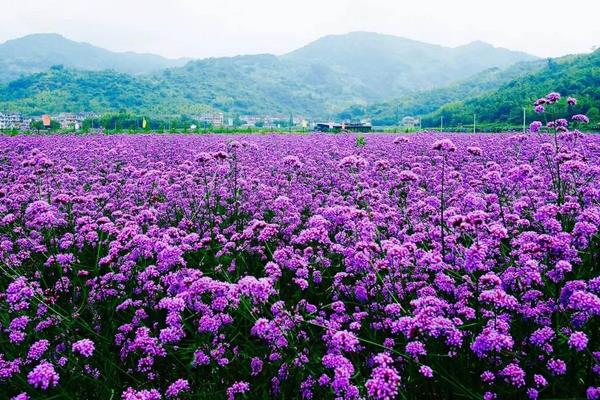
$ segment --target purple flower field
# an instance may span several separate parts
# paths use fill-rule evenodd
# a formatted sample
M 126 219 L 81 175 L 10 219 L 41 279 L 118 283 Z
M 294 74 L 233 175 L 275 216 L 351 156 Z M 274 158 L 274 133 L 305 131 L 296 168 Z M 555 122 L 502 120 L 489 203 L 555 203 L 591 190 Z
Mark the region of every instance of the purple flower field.
M 498 135 L 421 134 L 409 136 L 369 135 L 359 141 L 354 135 L 261 136 L 185 135 L 101 136 L 25 136 L 0 138 L 0 397 L 20 399 L 284 399 L 600 398 L 600 137 L 560 129 L 556 134 Z

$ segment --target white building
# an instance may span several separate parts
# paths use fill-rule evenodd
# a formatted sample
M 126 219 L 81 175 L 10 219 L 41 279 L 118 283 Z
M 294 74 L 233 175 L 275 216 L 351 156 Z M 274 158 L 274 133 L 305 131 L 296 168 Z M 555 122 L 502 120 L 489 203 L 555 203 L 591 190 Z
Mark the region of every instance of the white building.
M 256 126 L 257 123 L 263 122 L 263 117 L 254 115 L 242 115 L 238 118 L 244 123 L 244 125 L 252 126 Z
M 83 126 L 83 121 L 87 119 L 96 119 L 101 117 L 101 115 L 96 113 L 90 112 L 81 112 L 77 113 L 61 113 L 53 119 L 60 123 L 61 129 L 67 129 L 72 128 L 79 129 Z
M 420 118 L 417 117 L 407 116 L 402 119 L 402 125 L 405 127 L 413 128 L 420 125 Z
M 205 113 L 192 117 L 196 120 L 202 124 L 209 124 L 215 127 L 220 127 L 224 125 L 224 114 L 220 112 L 214 113 Z
M 0 113 L 0 130 L 11 129 L 20 129 L 23 119 L 22 115 L 17 113 Z
M 76 130 L 80 126 L 81 118 L 77 114 L 73 113 L 61 113 L 54 118 L 60 125 L 61 129 L 75 128 Z
M 21 123 L 20 128 L 21 131 L 27 131 L 31 129 L 31 125 L 33 121 L 33 119 L 31 118 L 24 118 Z

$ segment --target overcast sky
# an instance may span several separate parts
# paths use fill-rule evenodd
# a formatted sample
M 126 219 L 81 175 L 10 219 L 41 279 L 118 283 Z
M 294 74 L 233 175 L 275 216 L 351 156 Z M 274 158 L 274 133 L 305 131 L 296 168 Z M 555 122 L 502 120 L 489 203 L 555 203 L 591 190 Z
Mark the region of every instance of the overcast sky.
M 538 56 L 557 56 L 590 51 L 593 46 L 600 46 L 600 0 L 337 0 L 92 0 L 0 0 L 0 42 L 32 33 L 55 32 L 77 41 L 83 41 L 116 51 L 150 52 L 170 57 L 204 57 L 259 53 L 285 53 L 327 34 L 336 34 L 359 30 L 391 34 L 448 46 L 458 46 L 474 40 L 483 40 L 496 46 L 525 51 Z

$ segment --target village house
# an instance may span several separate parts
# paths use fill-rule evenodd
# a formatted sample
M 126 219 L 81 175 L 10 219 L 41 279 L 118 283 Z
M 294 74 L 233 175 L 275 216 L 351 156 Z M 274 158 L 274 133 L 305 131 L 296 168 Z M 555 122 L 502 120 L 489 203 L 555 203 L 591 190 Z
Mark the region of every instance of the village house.
M 70 128 L 79 129 L 83 120 L 78 114 L 74 113 L 61 113 L 54 118 L 60 125 L 61 129 L 68 129 Z
M 42 115 L 42 123 L 44 128 L 50 128 L 51 126 L 51 118 L 49 115 L 45 114 L 46 115 Z
M 97 113 L 91 112 L 83 112 L 73 113 L 63 112 L 52 118 L 60 124 L 61 129 L 74 129 L 78 130 L 83 126 L 83 122 L 87 119 L 97 119 L 101 117 L 101 115 Z
M 242 115 L 238 118 L 245 124 L 243 125 L 252 126 L 256 126 L 257 123 L 262 123 L 264 119 L 260 116 L 252 115 Z
M 267 128 L 275 128 L 280 126 L 284 122 L 288 122 L 291 117 L 284 115 L 267 115 L 263 116 L 253 115 L 242 115 L 238 118 L 244 123 L 245 126 L 259 126 Z M 299 119 L 293 119 L 293 124 L 296 125 L 296 121 L 299 121 Z
M 31 129 L 31 125 L 33 121 L 33 119 L 31 118 L 23 118 L 22 122 L 21 120 L 20 130 L 23 131 L 28 131 Z
M 402 126 L 409 128 L 413 128 L 420 125 L 420 118 L 417 117 L 407 116 L 402 119 Z
M 193 119 L 197 120 L 201 124 L 209 124 L 214 127 L 220 127 L 224 125 L 224 114 L 220 112 L 213 113 L 204 113 L 194 116 Z
M 15 129 L 20 129 L 23 119 L 22 115 L 18 113 L 4 113 L 0 112 L 0 130 Z
M 330 122 L 325 123 L 318 123 L 314 126 L 315 131 L 324 132 L 341 132 L 345 131 L 350 132 L 362 132 L 364 133 L 372 131 L 372 127 L 371 123 L 365 122 L 353 122 L 355 123 L 347 122 L 338 123 Z

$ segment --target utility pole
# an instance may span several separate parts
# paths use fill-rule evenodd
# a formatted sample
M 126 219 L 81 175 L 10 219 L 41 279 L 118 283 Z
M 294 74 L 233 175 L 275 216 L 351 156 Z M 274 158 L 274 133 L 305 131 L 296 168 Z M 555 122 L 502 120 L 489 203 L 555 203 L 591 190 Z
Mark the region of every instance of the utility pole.
M 440 119 L 440 133 L 443 132 L 443 116 L 441 116 Z
M 473 132 L 475 135 L 476 131 L 476 114 L 474 114 L 473 117 Z
M 526 131 L 526 109 L 527 108 L 523 107 L 523 133 L 527 132 Z

